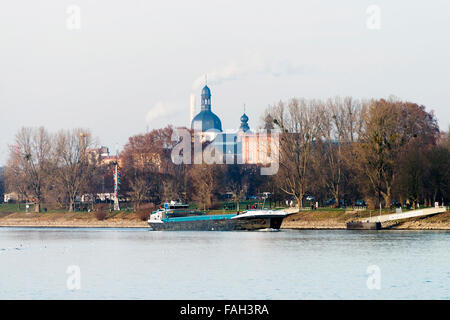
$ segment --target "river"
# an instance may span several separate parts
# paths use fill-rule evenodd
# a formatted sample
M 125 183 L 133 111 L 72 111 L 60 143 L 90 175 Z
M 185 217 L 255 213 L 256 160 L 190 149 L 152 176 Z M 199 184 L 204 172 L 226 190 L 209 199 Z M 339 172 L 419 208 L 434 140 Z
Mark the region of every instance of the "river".
M 0 228 L 0 299 L 367 299 L 450 299 L 450 231 L 404 231 L 284 230 L 277 232 L 153 232 L 146 229 L 20 228 Z

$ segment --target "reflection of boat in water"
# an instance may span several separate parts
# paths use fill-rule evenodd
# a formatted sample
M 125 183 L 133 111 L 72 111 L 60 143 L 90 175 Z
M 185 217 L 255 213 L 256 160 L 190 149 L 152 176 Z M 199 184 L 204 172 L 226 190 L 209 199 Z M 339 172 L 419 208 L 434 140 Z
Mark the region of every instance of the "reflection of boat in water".
M 352 222 L 347 222 L 346 226 L 348 230 L 380 230 L 381 228 L 381 223 L 379 222 L 373 222 L 355 221 L 350 221 Z
M 260 229 L 256 231 L 263 232 L 278 232 L 281 230 L 279 229 L 266 228 L 264 229 Z
M 298 212 L 298 209 L 278 210 L 262 209 L 245 211 L 241 213 L 225 214 L 216 214 L 208 215 L 203 213 L 199 214 L 182 214 L 178 212 L 175 216 L 172 212 L 169 205 L 166 204 L 164 209 L 160 209 L 152 213 L 148 221 L 148 223 L 152 230 L 158 231 L 162 230 L 171 231 L 224 231 L 241 230 L 280 229 L 283 219 L 289 215 Z

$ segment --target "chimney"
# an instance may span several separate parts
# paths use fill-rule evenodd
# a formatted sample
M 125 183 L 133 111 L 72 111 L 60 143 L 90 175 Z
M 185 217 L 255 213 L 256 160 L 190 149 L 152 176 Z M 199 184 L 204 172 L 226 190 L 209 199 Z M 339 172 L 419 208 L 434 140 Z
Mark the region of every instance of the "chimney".
M 190 117 L 189 126 L 190 126 L 195 115 L 195 94 L 192 94 L 191 92 L 190 99 Z

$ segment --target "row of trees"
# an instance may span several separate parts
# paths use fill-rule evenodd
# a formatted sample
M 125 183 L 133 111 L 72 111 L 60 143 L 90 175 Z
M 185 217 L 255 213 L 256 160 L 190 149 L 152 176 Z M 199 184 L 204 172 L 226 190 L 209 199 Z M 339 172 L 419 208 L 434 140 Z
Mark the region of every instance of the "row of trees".
M 102 172 L 98 170 L 98 159 L 87 152 L 88 147 L 92 144 L 90 132 L 81 129 L 69 130 L 63 130 L 55 134 L 50 134 L 44 127 L 38 128 L 22 128 L 16 135 L 14 144 L 10 146 L 8 163 L 3 172 L 3 179 L 9 192 L 16 192 L 21 199 L 35 202 L 35 212 L 40 212 L 43 201 L 56 204 L 61 207 L 66 207 L 69 211 L 73 211 L 76 198 L 87 192 L 93 191 L 96 187 L 95 182 Z
M 247 195 L 254 195 L 264 192 L 271 192 L 274 200 L 294 199 L 303 207 L 305 196 L 312 196 L 320 202 L 331 198 L 336 205 L 344 204 L 349 201 L 364 200 L 372 207 L 382 205 L 389 207 L 397 202 L 408 202 L 412 205 L 421 202 L 449 201 L 450 179 L 450 140 L 449 133 L 440 132 L 434 114 L 426 111 L 425 107 L 393 98 L 387 99 L 362 101 L 339 97 L 324 101 L 320 100 L 293 99 L 270 107 L 262 117 L 261 128 L 280 130 L 279 172 L 272 176 L 261 176 L 258 165 L 192 164 L 175 165 L 170 156 L 175 142 L 171 141 L 173 130 L 171 126 L 131 137 L 121 153 L 122 177 L 121 194 L 131 199 L 136 210 L 145 202 L 157 203 L 175 199 L 195 202 L 205 209 L 212 208 L 226 191 L 232 193 L 236 202 Z M 13 191 L 35 202 L 37 212 L 43 202 L 52 202 L 71 211 L 74 207 L 75 199 L 85 193 L 99 193 L 112 188 L 111 167 L 101 164 L 101 159 L 87 150 L 94 143 L 88 131 L 79 129 L 50 134 L 43 128 L 23 128 L 18 132 L 14 145 L 10 147 L 9 161 L 3 173 L 7 191 Z
M 0 196 L 1 197 L 3 197 L 5 189 L 4 185 L 3 176 L 3 169 L 4 168 L 0 167 Z M 3 200 L 0 198 L 0 202 Z
M 336 98 L 325 100 L 294 99 L 269 107 L 262 119 L 261 127 L 281 130 L 279 159 L 280 169 L 275 176 L 260 176 L 257 165 L 174 165 L 170 159 L 172 127 L 156 130 L 148 134 L 131 137 L 122 154 L 128 187 L 137 203 L 146 199 L 151 195 L 158 196 L 158 200 L 179 198 L 188 201 L 195 201 L 206 208 L 214 205 L 214 201 L 227 191 L 234 194 L 235 201 L 246 195 L 267 191 L 273 193 L 277 201 L 291 196 L 303 207 L 305 197 L 309 195 L 320 201 L 329 200 L 336 205 L 363 200 L 372 207 L 382 205 L 386 207 L 406 202 L 413 206 L 417 203 L 447 202 L 450 188 L 450 145 L 449 134 L 440 131 L 434 114 L 427 112 L 423 106 L 393 98 L 387 99 L 361 101 L 350 98 Z
M 311 194 L 321 199 L 332 197 L 338 205 L 345 199 L 365 199 L 372 207 L 381 204 L 388 208 L 395 202 L 416 204 L 422 202 L 448 201 L 450 186 L 450 161 L 449 134 L 440 132 L 434 114 L 426 112 L 425 107 L 391 98 L 387 100 L 356 101 L 350 98 L 336 98 L 325 101 L 315 100 L 294 99 L 285 104 L 281 102 L 270 111 L 276 126 L 283 131 L 280 143 L 280 171 L 274 178 L 277 185 L 288 194 L 294 196 L 300 205 L 305 194 Z

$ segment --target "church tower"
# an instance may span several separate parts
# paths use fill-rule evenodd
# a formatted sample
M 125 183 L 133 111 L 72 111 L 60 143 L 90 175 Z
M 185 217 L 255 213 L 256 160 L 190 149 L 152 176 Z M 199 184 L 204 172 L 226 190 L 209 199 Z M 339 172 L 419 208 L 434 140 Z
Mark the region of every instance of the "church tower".
M 206 84 L 205 86 L 202 90 L 201 97 L 201 110 L 207 111 L 211 111 L 211 93 L 209 88 Z
M 214 114 L 211 110 L 211 92 L 208 86 L 206 85 L 202 88 L 201 97 L 201 110 L 193 119 L 191 124 L 191 128 L 199 131 L 204 132 L 209 130 L 217 132 L 222 132 L 222 126 L 221 121 L 218 116 Z

